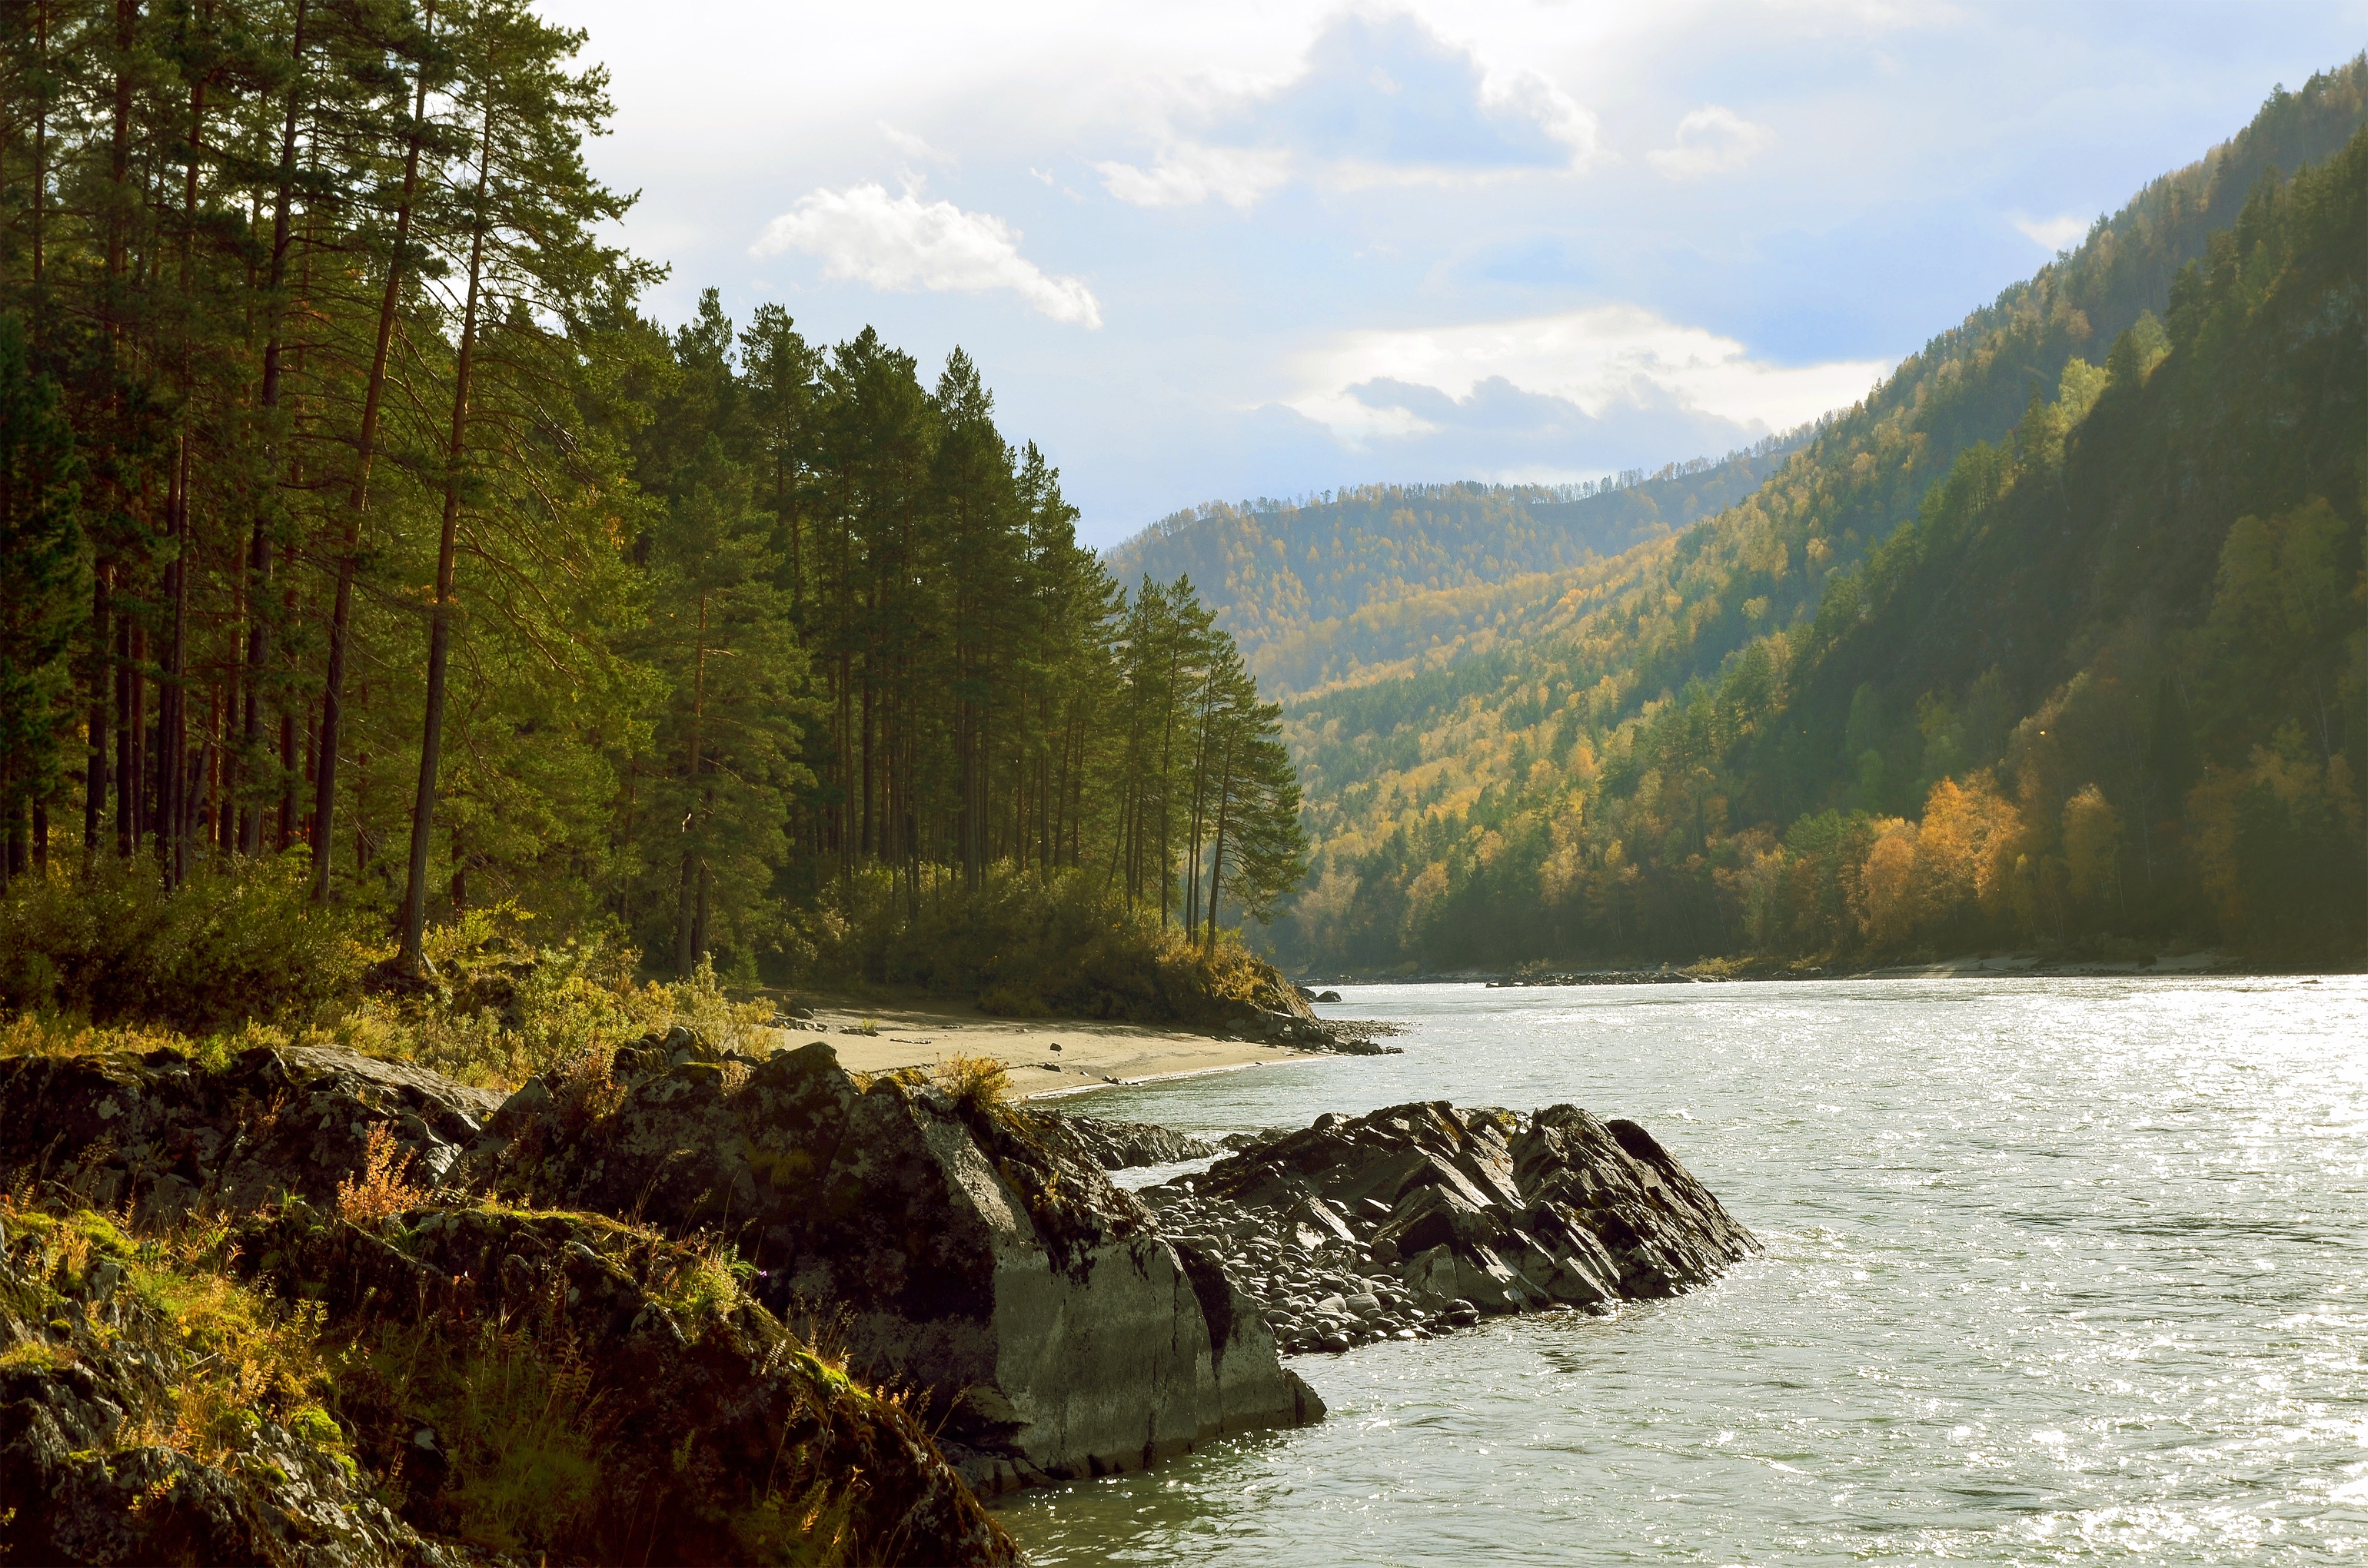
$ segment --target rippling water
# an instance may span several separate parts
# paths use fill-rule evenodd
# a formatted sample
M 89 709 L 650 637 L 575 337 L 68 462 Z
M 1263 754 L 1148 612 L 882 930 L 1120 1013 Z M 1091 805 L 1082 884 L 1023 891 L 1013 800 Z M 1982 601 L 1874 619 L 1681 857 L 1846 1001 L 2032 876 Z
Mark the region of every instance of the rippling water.
M 1109 1092 L 1079 1108 L 1203 1131 L 1264 1127 L 1418 1098 L 1532 1108 L 1565 1100 L 1643 1121 L 1756 1232 L 1768 1249 L 1712 1289 L 1617 1316 L 1497 1320 L 1457 1336 L 1294 1360 L 1332 1408 L 1319 1426 L 1227 1442 L 1159 1469 L 1008 1498 L 1000 1515 L 1037 1562 L 1822 1562 L 1955 1558 L 1994 1562 L 2319 1562 L 2368 1557 L 2368 982 L 1969 979 L 1496 991 L 1474 986 L 1357 987 L 1333 1014 L 1410 1021 L 1403 1057 L 1335 1060 Z

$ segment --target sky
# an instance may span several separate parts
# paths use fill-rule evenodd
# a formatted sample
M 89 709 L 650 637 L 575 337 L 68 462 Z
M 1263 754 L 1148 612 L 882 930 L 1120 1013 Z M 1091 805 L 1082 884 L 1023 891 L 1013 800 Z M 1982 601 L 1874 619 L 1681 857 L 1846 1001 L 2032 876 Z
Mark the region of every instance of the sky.
M 980 364 L 1008 439 L 1035 441 L 1058 468 L 1087 542 L 1107 546 L 1182 506 L 1383 481 L 1575 482 L 1728 450 L 1854 401 L 1902 358 L 2080 236 L 2094 218 L 2242 127 L 2276 84 L 2294 86 L 2368 44 L 2368 2 L 1949 5 L 1941 0 L 1468 0 L 1379 5 L 1229 0 L 757 3 L 752 0 L 540 0 L 610 74 L 616 119 L 590 154 L 599 177 L 640 197 L 622 231 L 632 249 L 672 268 L 646 308 L 678 324 L 712 285 L 736 320 L 773 301 L 822 345 L 875 326 L 933 378 L 956 346 Z

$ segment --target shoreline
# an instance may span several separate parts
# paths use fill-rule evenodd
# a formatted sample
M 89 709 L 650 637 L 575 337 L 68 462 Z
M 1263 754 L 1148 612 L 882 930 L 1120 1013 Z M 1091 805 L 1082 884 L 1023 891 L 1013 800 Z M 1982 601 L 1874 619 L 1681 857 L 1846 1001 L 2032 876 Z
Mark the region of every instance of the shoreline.
M 791 1045 L 826 1039 L 848 1071 L 874 1074 L 930 1066 L 954 1057 L 992 1057 L 1010 1073 L 1014 1098 L 1038 1100 L 1164 1080 L 1338 1058 L 1342 1052 L 1165 1026 L 1085 1019 L 1015 1019 L 992 1017 L 958 1004 L 904 1002 L 864 1005 L 839 998 L 811 998 L 812 1017 L 774 1025 Z

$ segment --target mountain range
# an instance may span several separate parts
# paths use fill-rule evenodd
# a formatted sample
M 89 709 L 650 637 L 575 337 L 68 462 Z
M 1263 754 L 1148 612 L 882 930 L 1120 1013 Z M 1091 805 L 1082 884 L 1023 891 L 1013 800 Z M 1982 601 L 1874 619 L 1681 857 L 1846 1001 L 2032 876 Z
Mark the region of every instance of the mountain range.
M 2363 349 L 2366 56 L 2271 97 L 2249 126 L 2194 164 L 2157 179 L 2072 248 L 1913 354 L 1861 402 L 1788 440 L 1581 494 L 1470 485 L 1352 490 L 1295 505 L 1206 506 L 1169 518 L 1110 553 L 1121 579 L 1189 574 L 1284 708 L 1315 857 L 1309 886 L 1268 935 L 1286 960 L 1323 970 L 1429 969 L 1753 953 L 1804 956 L 2030 945 L 2215 942 L 2283 952 L 2359 952 L 2365 880 L 2356 782 L 2368 761 L 2368 650 L 2361 567 Z

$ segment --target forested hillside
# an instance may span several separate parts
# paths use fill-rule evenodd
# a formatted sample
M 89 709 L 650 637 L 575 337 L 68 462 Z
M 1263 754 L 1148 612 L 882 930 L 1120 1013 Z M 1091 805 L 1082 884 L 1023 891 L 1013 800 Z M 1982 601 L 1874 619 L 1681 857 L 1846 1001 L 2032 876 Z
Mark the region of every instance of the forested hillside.
M 2361 124 L 2368 64 L 2359 60 L 2267 105 L 2253 126 L 2200 164 L 2157 182 L 2076 250 L 1930 346 L 1728 512 L 1571 579 L 1555 599 L 1524 585 L 1487 650 L 1442 666 L 1299 698 L 1286 713 L 1307 782 L 1318 876 L 1278 936 L 1289 956 L 1319 965 L 1489 964 L 1600 955 L 1836 949 L 2126 934 L 2294 946 L 2303 935 L 2260 924 L 2262 848 L 2247 862 L 2227 812 L 2271 756 L 2326 792 L 2313 854 L 2328 869 L 2357 863 L 2357 729 L 2338 720 L 2339 644 L 2360 625 L 2358 516 L 2360 235 L 2327 216 L 2362 187 L 2356 151 L 2290 188 L 2274 173 L 2332 155 Z M 2317 622 L 2317 689 L 2293 735 L 2226 717 L 2287 715 L 2289 694 L 2225 663 L 2208 638 L 2225 538 L 2248 540 L 2311 539 L 2342 585 L 2340 636 Z M 1994 842 L 2028 866 L 2022 902 L 1993 890 L 1976 919 L 1928 888 L 1914 918 L 1877 913 L 1862 876 L 1875 857 L 1896 865 L 1914 814 L 1975 798 L 2009 804 L 2021 826 Z M 2141 693 L 2146 725 L 2205 749 L 2146 787 L 2068 746 L 2050 704 L 2079 712 L 2107 689 Z M 1934 557 L 1911 581 L 1899 576 L 1910 542 L 1988 504 L 2028 509 L 2045 488 L 2059 506 L 2032 534 L 2012 576 L 1992 557 Z M 2006 746 L 2028 718 L 2077 778 L 2067 785 Z M 2092 830 L 2112 841 L 2110 900 L 2100 884 Z M 2165 355 L 2169 379 L 2137 385 L 2134 367 Z M 2098 661 L 2142 642 L 2151 652 L 2128 669 Z M 2211 713 L 2193 707 L 2206 690 L 2229 692 Z M 2285 543 L 2257 550 L 2279 572 Z M 2143 886 L 2124 881 L 2123 842 Z
M 1107 560 L 1118 580 L 1190 578 L 1218 609 L 1220 624 L 1250 650 L 1252 669 L 1274 690 L 1298 691 L 1409 659 L 1451 656 L 1501 611 L 1494 597 L 1501 588 L 1613 556 L 1725 507 L 1750 494 L 1806 432 L 1766 440 L 1718 461 L 1699 459 L 1597 483 L 1565 487 L 1457 484 L 1360 486 L 1298 502 L 1212 503 L 1169 516 L 1109 552 Z M 1390 608 L 1440 591 L 1472 599 L 1488 604 L 1487 616 L 1399 616 Z
M 416 970 L 426 923 L 508 900 L 560 933 L 622 930 L 654 965 L 687 972 L 709 954 L 746 978 L 763 963 L 976 985 L 1018 960 L 1019 881 L 1104 933 L 1111 901 L 1216 941 L 1221 920 L 1264 909 L 1300 877 L 1297 795 L 1272 709 L 1189 588 L 1119 585 L 1076 540 L 1054 471 L 999 432 L 980 371 L 958 350 L 935 378 L 870 332 L 825 350 L 773 307 L 736 328 L 707 296 L 694 323 L 668 335 L 636 309 L 655 269 L 598 237 L 629 203 L 589 176 L 581 150 L 609 116 L 605 80 L 520 0 L 381 8 L 280 0 L 191 9 L 57 1 L 8 13 L 0 196 L 0 879 L 151 857 L 168 886 L 229 863 L 303 858 L 316 896 L 383 911 Z M 896 936 L 992 903 L 964 944 Z

